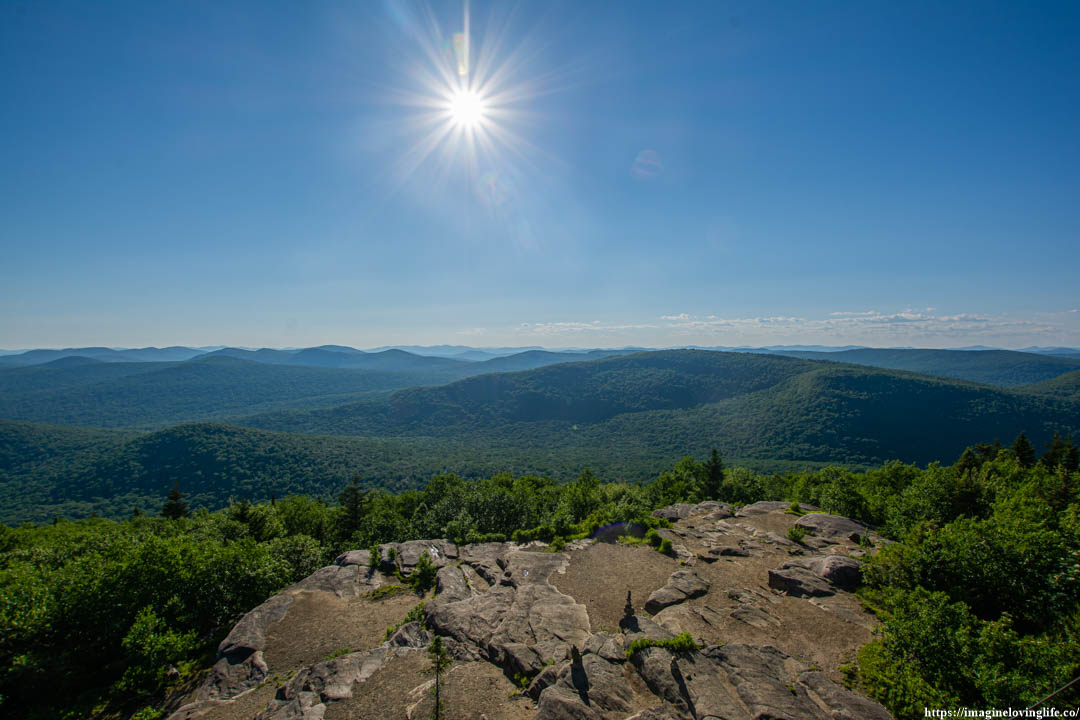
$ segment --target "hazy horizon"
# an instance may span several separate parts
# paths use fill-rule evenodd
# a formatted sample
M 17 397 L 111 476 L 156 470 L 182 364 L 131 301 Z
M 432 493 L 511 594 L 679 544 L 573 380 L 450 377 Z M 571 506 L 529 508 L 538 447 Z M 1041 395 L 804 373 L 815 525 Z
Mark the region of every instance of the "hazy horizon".
M 863 349 L 900 350 L 904 349 L 949 350 L 998 350 L 1027 351 L 1059 349 L 1076 350 L 1080 348 L 1062 345 L 1030 345 L 1010 347 L 993 345 L 939 346 L 924 346 L 902 345 L 877 346 L 856 344 L 778 343 L 763 345 L 713 345 L 687 344 L 660 346 L 628 345 L 603 345 L 589 346 L 583 345 L 561 346 L 529 345 L 508 346 L 490 345 L 467 345 L 459 343 L 435 343 L 428 345 L 411 343 L 387 344 L 371 346 L 356 346 L 338 342 L 329 342 L 306 346 L 274 346 L 266 345 L 169 343 L 161 345 L 105 345 L 101 344 L 44 346 L 15 348 L 0 348 L 0 354 L 8 355 L 39 350 L 61 351 L 85 348 L 104 348 L 117 351 L 130 350 L 160 349 L 173 347 L 210 352 L 223 349 L 296 351 L 313 348 L 338 346 L 369 353 L 391 349 L 457 351 L 466 352 L 473 351 L 490 352 L 494 354 L 508 354 L 538 350 L 550 352 L 584 352 L 596 350 L 611 350 L 640 349 L 644 351 L 683 349 L 751 350 L 768 349 L 820 349 L 832 351 L 840 351 L 848 349 Z

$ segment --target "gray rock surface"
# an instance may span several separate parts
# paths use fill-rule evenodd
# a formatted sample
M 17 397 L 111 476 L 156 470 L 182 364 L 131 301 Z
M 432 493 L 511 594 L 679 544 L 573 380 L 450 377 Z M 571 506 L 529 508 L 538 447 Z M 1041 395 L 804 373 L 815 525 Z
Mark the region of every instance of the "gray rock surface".
M 835 594 L 835 588 L 818 575 L 802 566 L 788 563 L 776 570 L 768 570 L 768 580 L 769 586 L 790 596 L 799 597 L 821 597 Z
M 441 540 L 384 545 L 380 550 L 387 564 L 393 547 L 397 569 L 408 575 L 426 550 L 438 568 L 435 595 L 426 602 L 424 621 L 404 624 L 379 647 L 327 659 L 281 676 L 285 682 L 256 720 L 321 720 L 335 703 L 367 691 L 364 686 L 378 670 L 403 654 L 424 652 L 434 634 L 440 635 L 455 660 L 494 663 L 509 680 L 529 682 L 523 694 L 535 702 L 537 720 L 761 720 L 771 718 L 826 720 L 886 720 L 889 716 L 879 705 L 838 685 L 821 672 L 773 646 L 732 643 L 679 653 L 651 646 L 627 658 L 624 651 L 637 639 L 666 640 L 686 627 L 703 627 L 760 638 L 791 629 L 783 609 L 806 603 L 865 632 L 874 623 L 844 594 L 859 584 L 859 561 L 836 552 L 853 552 L 850 534 L 867 528 L 848 519 L 820 514 L 805 515 L 797 522 L 828 541 L 799 548 L 803 554 L 790 560 L 788 542 L 776 533 L 776 519 L 754 517 L 775 512 L 796 523 L 785 502 L 756 503 L 739 511 L 742 521 L 730 520 L 730 505 L 708 502 L 657 511 L 677 524 L 663 533 L 695 549 L 688 557 L 716 563 L 677 569 L 648 599 L 644 609 L 652 615 L 668 608 L 656 621 L 642 615 L 623 615 L 617 632 L 594 631 L 586 606 L 556 588 L 551 579 L 566 569 L 570 554 L 588 543 L 575 544 L 563 554 L 507 543 L 456 546 Z M 357 549 L 340 555 L 334 563 L 266 601 L 241 619 L 220 646 L 218 660 L 193 702 L 173 714 L 170 720 L 193 719 L 216 708 L 215 717 L 239 695 L 276 675 L 263 656 L 269 627 L 287 617 L 297 593 L 314 592 L 350 599 L 395 579 L 369 567 L 369 552 Z M 739 587 L 712 589 L 706 578 L 726 577 L 743 563 L 757 563 L 759 578 L 731 576 Z M 788 597 L 765 591 L 762 558 L 775 558 L 781 566 L 768 572 L 768 585 Z M 409 697 L 422 697 L 428 686 L 419 678 Z M 624 590 L 614 590 L 618 608 L 623 605 Z M 685 602 L 705 595 L 705 604 Z
M 787 501 L 759 501 L 740 508 L 736 515 L 738 517 L 745 517 L 773 512 L 784 512 L 790 508 L 791 503 Z M 809 511 L 818 510 L 815 506 L 803 504 L 799 507 L 805 511 Z
M 677 571 L 672 574 L 665 585 L 651 594 L 645 604 L 645 610 L 654 615 L 664 608 L 705 594 L 708 590 L 709 584 L 698 576 L 694 571 L 685 568 Z
M 449 602 L 467 599 L 473 595 L 464 572 L 460 567 L 451 565 L 440 568 L 437 573 L 436 578 L 437 595 L 443 600 Z
M 861 523 L 844 517 L 822 513 L 810 513 L 799 518 L 796 525 L 815 535 L 825 537 L 844 537 L 857 542 L 861 537 L 869 532 L 869 528 Z
M 691 510 L 695 507 L 692 505 L 680 503 L 653 511 L 652 516 L 673 521 L 689 517 Z
M 849 591 L 856 590 L 861 583 L 860 563 L 854 558 L 836 555 L 827 555 L 829 556 L 810 558 L 803 561 L 802 565 L 837 587 Z
M 570 645 L 583 646 L 590 635 L 590 626 L 585 607 L 557 590 L 548 580 L 551 573 L 565 565 L 568 559 L 563 554 L 511 551 L 501 561 L 503 573 L 486 593 L 459 600 L 437 597 L 425 607 L 429 627 L 437 633 L 478 649 L 482 657 L 502 667 L 504 662 L 510 662 L 504 652 L 504 647 L 515 643 L 533 647 L 540 657 L 551 658 Z

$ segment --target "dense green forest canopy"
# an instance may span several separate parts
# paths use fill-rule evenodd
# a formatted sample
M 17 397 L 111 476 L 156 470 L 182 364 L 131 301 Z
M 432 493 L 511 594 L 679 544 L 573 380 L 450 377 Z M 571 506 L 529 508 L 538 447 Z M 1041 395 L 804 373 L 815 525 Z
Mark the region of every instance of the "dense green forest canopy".
M 177 363 L 107 363 L 101 362 L 48 364 L 0 370 L 0 418 L 66 425 L 139 428 L 158 428 L 181 422 L 229 417 L 262 409 L 324 407 L 375 394 L 383 394 L 403 388 L 447 382 L 461 376 L 458 372 L 396 370 L 340 369 L 259 363 L 220 355 Z
M 689 448 L 699 453 L 723 437 L 726 452 L 747 458 L 874 463 L 894 458 L 920 462 L 951 456 L 982 437 L 1012 437 L 1023 427 L 1044 442 L 1056 428 L 1080 428 L 1080 406 L 1073 399 L 894 371 L 752 354 L 685 350 L 644 353 L 583 363 L 558 364 L 532 371 L 480 376 L 440 386 L 404 390 L 387 397 L 310 411 L 280 411 L 244 418 L 239 423 L 270 430 L 376 436 L 425 436 L 482 438 L 489 442 L 554 446 L 594 445 L 603 438 L 623 438 L 657 449 Z M 913 443 L 912 434 L 926 429 L 925 418 L 933 418 L 936 427 Z M 907 421 L 913 412 L 925 420 L 918 424 Z
M 482 424 L 485 420 L 598 422 L 620 413 L 691 408 L 774 386 L 794 374 L 814 371 L 816 362 L 779 364 L 776 356 L 710 351 L 657 351 L 620 358 L 625 352 L 558 353 L 530 351 L 480 362 L 418 356 L 393 349 L 381 353 L 339 352 L 316 348 L 297 352 L 223 350 L 183 362 L 107 362 L 81 357 L 65 357 L 45 364 L 0 368 L 0 417 L 23 421 L 103 427 L 155 429 L 190 421 L 225 420 L 262 427 L 340 434 L 337 428 L 325 429 L 330 421 L 344 422 L 347 434 L 426 431 L 446 414 L 456 427 L 464 416 Z M 1001 385 L 1048 380 L 1080 369 L 1080 360 L 1008 351 L 861 350 L 831 353 L 794 353 L 836 362 L 847 356 L 856 362 Z M 298 365 L 284 360 L 326 354 L 365 359 L 352 365 Z M 424 393 L 404 389 L 449 383 L 465 378 L 476 380 Z M 356 403 L 400 390 L 391 403 Z M 318 413 L 266 415 L 276 410 L 314 410 Z M 476 408 L 488 399 L 499 401 L 492 408 Z M 612 356 L 611 363 L 588 362 Z M 514 376 L 509 371 L 536 371 Z M 1040 387 L 1018 389 L 1040 393 Z M 952 372 L 956 368 L 979 372 Z
M 1027 386 L 1024 390 L 1030 393 L 1065 399 L 1080 400 L 1080 369 L 1038 383 Z
M 387 396 L 380 383 L 412 382 L 412 374 L 263 364 L 223 357 L 180 363 L 77 363 L 61 368 L 42 366 L 0 371 L 0 407 L 23 404 L 33 417 L 48 417 L 59 409 L 42 398 L 63 399 L 61 418 L 100 422 L 105 415 L 139 428 L 189 413 L 227 414 L 226 408 L 332 403 L 318 410 L 280 410 L 233 420 L 249 427 L 214 423 L 184 424 L 144 433 L 0 421 L 0 522 L 45 521 L 55 515 L 122 517 L 132 505 L 155 508 L 173 482 L 183 482 L 198 505 L 216 510 L 235 497 L 258 501 L 297 492 L 327 498 L 356 471 L 365 483 L 394 491 L 421 486 L 430 476 L 445 471 L 476 479 L 502 470 L 567 479 L 588 464 L 602 480 L 646 481 L 685 454 L 704 455 L 714 445 L 739 464 L 761 471 L 808 469 L 836 462 L 857 468 L 892 460 L 922 464 L 953 456 L 984 438 L 1012 438 L 1023 428 L 1040 448 L 1055 432 L 1080 433 L 1080 397 L 1068 393 L 1075 374 L 1014 390 L 903 372 L 766 355 L 703 351 L 664 351 L 550 365 L 534 370 L 482 375 L 439 386 L 404 389 Z M 384 396 L 334 405 L 343 396 L 326 394 L 345 390 Z
M 621 520 L 656 526 L 650 510 L 673 503 L 717 499 L 738 504 L 764 499 L 784 499 L 870 522 L 895 543 L 882 547 L 865 568 L 862 599 L 883 620 L 881 636 L 862 650 L 848 678 L 887 706 L 899 719 L 922 717 L 922 707 L 1016 707 L 1030 704 L 1080 673 L 1080 460 L 1072 443 L 1058 436 L 1040 457 L 1024 436 L 1007 449 L 995 443 L 972 446 L 951 466 L 920 467 L 893 462 L 858 473 L 836 465 L 810 472 L 765 475 L 687 457 L 646 484 L 602 483 L 587 469 L 571 482 L 505 473 L 470 482 L 449 474 L 436 475 L 421 489 L 392 493 L 366 488 L 356 480 L 341 487 L 336 504 L 297 494 L 257 505 L 241 501 L 215 512 L 190 509 L 181 485 L 160 510 L 174 520 L 135 513 L 125 522 L 99 519 L 0 529 L 0 710 L 17 708 L 28 718 L 122 717 L 153 704 L 211 662 L 213 649 L 237 618 L 272 593 L 312 572 L 343 550 L 415 538 L 445 537 L 457 542 L 541 539 L 555 546 Z M 1073 689 L 1054 698 L 1057 708 L 1080 703 L 1080 691 Z
M 229 418 L 277 409 L 329 407 L 406 388 L 446 383 L 466 377 L 510 370 L 532 369 L 561 362 L 589 360 L 622 353 L 618 351 L 595 351 L 588 353 L 557 353 L 530 351 L 480 362 L 468 362 L 436 357 L 424 357 L 393 349 L 379 353 L 338 352 L 316 348 L 295 353 L 273 350 L 246 351 L 229 349 L 205 354 L 185 362 L 105 361 L 73 355 L 45 363 L 0 368 L 0 418 L 65 425 L 151 429 L 186 422 Z M 355 359 L 349 363 L 315 362 L 330 354 Z

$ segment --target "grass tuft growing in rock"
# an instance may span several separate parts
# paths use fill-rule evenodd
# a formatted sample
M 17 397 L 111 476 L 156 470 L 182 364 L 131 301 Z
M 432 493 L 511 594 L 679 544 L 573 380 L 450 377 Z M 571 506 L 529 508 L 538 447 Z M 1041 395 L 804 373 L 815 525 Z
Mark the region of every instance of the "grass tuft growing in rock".
M 689 633 L 685 632 L 673 638 L 658 641 L 647 638 L 640 638 L 632 642 L 628 649 L 625 652 L 626 657 L 630 658 L 636 653 L 642 650 L 652 647 L 658 647 L 666 649 L 672 652 L 688 652 L 695 651 L 700 649 Z
M 379 600 L 399 594 L 413 591 L 408 585 L 396 584 L 387 584 L 379 587 L 366 594 L 366 597 L 373 600 Z

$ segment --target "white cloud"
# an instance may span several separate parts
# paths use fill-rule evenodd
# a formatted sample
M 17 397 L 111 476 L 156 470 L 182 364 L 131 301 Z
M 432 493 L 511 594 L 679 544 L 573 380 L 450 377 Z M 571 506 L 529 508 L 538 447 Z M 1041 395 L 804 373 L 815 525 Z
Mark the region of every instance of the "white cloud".
M 1014 319 L 1006 317 L 966 313 L 942 314 L 908 309 L 902 312 L 884 313 L 877 311 L 836 311 L 821 319 L 784 316 L 727 318 L 712 316 L 698 319 L 665 317 L 671 329 L 686 334 L 739 330 L 767 335 L 796 334 L 811 340 L 815 336 L 858 336 L 863 339 L 877 337 L 892 341 L 906 337 L 929 336 L 936 337 L 955 336 L 959 338 L 974 336 L 986 337 L 1020 333 L 1046 333 L 1061 330 L 1053 323 Z
M 633 344 L 658 347 L 687 345 L 860 344 L 875 346 L 911 345 L 925 347 L 943 347 L 983 344 L 1014 347 L 1036 344 L 1074 344 L 1080 341 L 1066 326 L 1066 320 L 1060 313 L 1057 320 L 1044 314 L 1026 318 L 978 313 L 943 313 L 927 308 L 920 310 L 908 308 L 897 312 L 884 312 L 876 310 L 836 311 L 817 317 L 789 315 L 734 316 L 682 313 L 662 315 L 652 322 L 585 320 L 525 322 L 507 329 L 517 338 L 531 337 L 537 340 L 572 337 L 576 343 Z
M 573 321 L 523 323 L 518 326 L 518 332 L 541 335 L 556 335 L 594 333 L 610 334 L 620 332 L 654 329 L 658 326 L 651 324 L 605 324 L 598 320 L 588 321 L 589 322 Z

